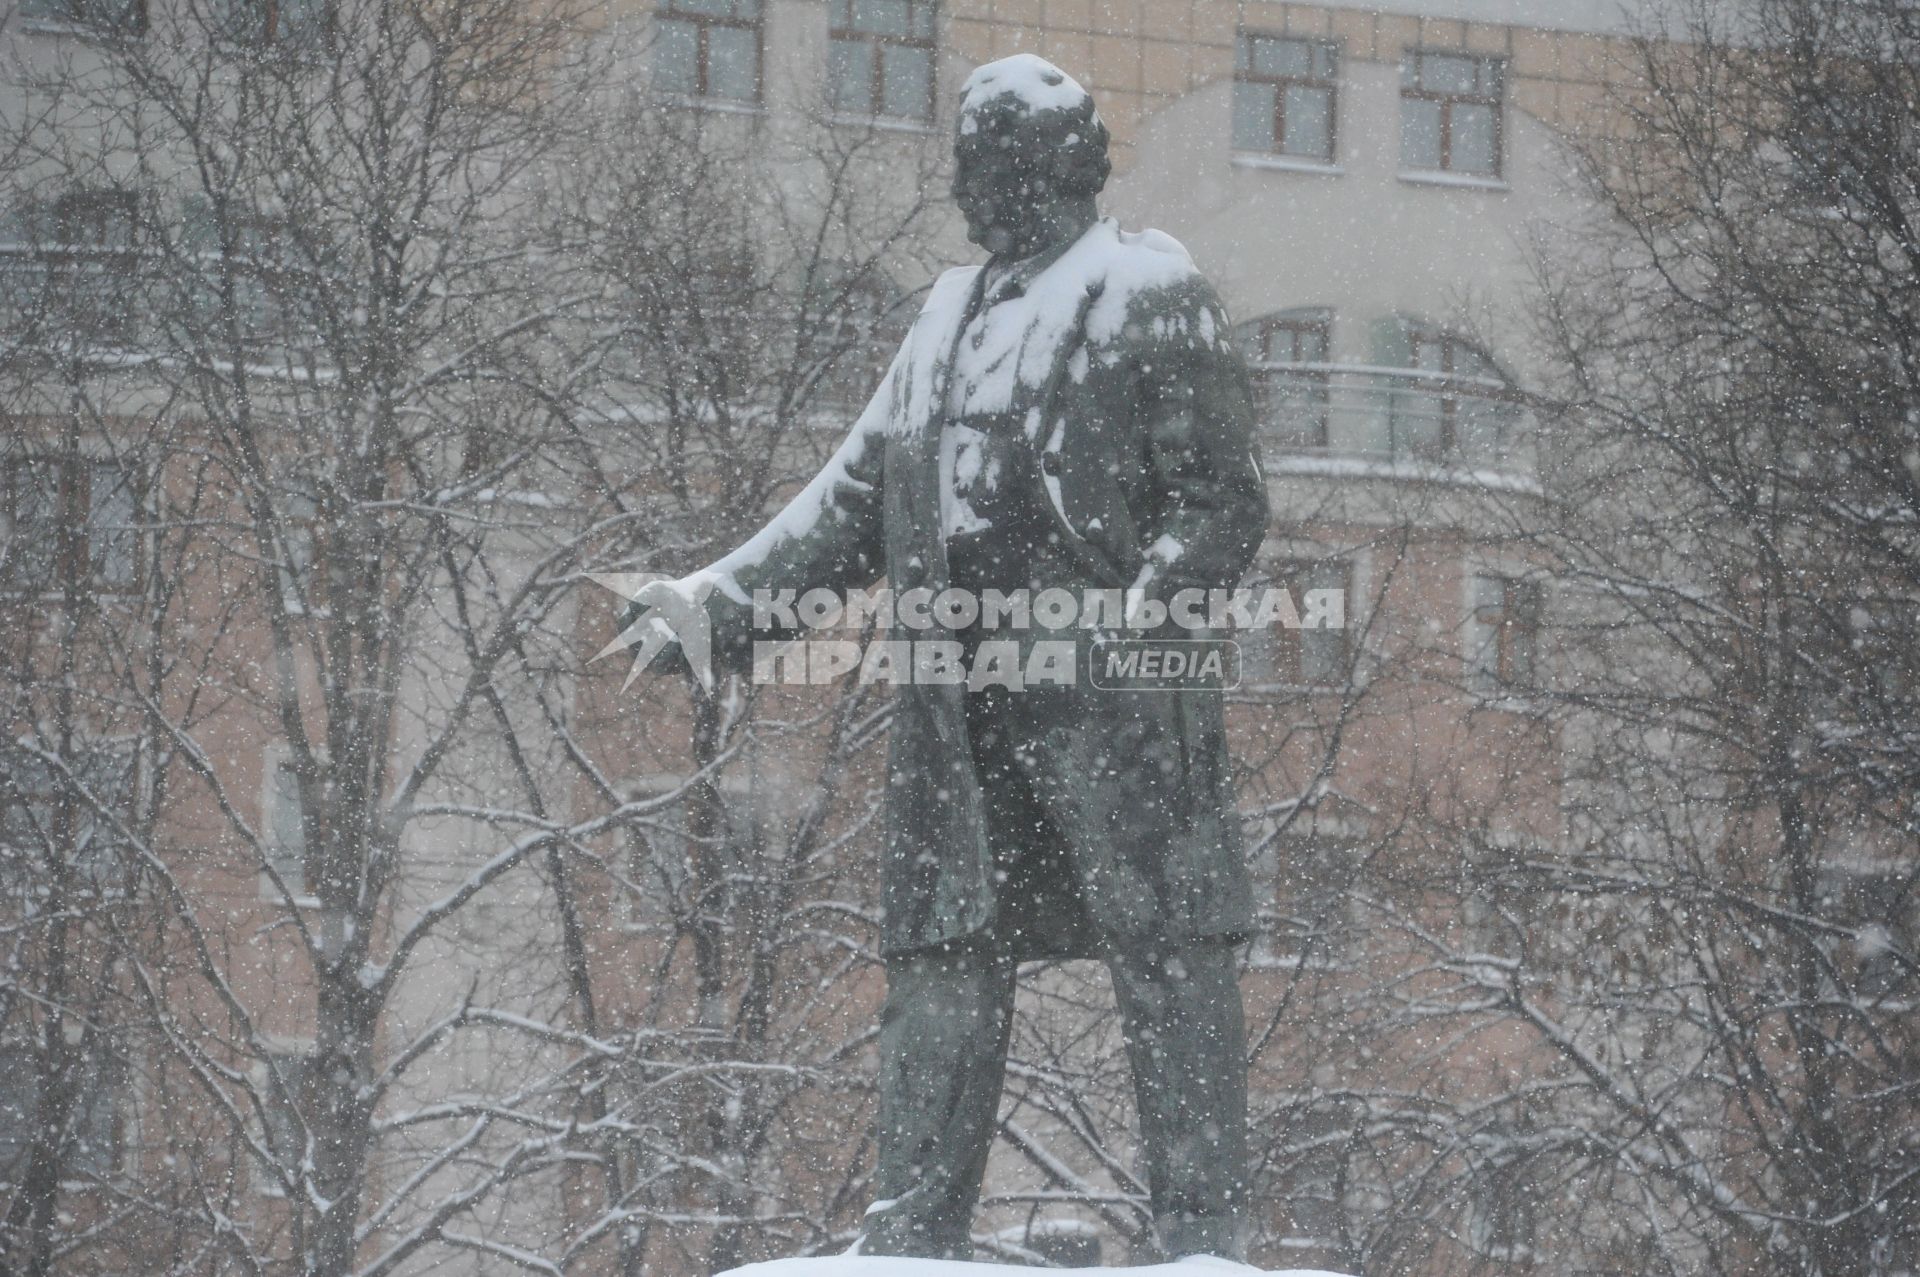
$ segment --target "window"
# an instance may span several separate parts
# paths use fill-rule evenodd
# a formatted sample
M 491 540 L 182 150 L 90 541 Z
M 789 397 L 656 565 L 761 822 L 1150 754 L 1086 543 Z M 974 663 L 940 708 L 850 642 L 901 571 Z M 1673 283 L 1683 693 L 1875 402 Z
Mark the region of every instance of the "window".
M 1499 59 L 1411 50 L 1402 66 L 1402 113 L 1401 162 L 1404 169 L 1499 177 L 1501 170 L 1504 65 Z
M 17 211 L 15 241 L 1 264 L 0 285 L 10 322 L 26 331 L 43 330 L 39 340 L 63 350 L 78 346 L 125 346 L 132 341 L 141 310 L 132 295 L 139 282 L 140 206 L 136 193 L 122 189 L 88 189 L 71 190 L 53 199 L 35 202 Z
M 103 593 L 127 592 L 138 586 L 139 504 L 135 469 L 116 462 L 70 457 L 27 456 L 0 460 L 0 581 L 15 593 L 53 592 L 67 585 L 84 585 Z
M 124 812 L 134 793 L 136 754 L 129 746 L 108 744 L 78 745 L 65 759 L 67 774 L 33 754 L 11 749 L 0 755 L 0 884 L 11 890 L 43 890 L 56 862 L 63 865 L 96 886 L 108 880 L 115 866 L 118 842 L 110 822 L 101 819 L 100 807 Z
M 655 21 L 654 67 L 657 87 L 663 91 L 690 97 L 750 104 L 759 102 L 762 53 L 762 0 L 660 0 Z
M 277 510 L 277 532 L 280 542 L 276 549 L 279 559 L 276 569 L 283 608 L 288 615 L 304 615 L 318 603 L 313 570 L 315 562 L 314 526 L 318 518 L 319 508 L 317 495 L 310 490 L 289 486 L 281 492 L 281 501 Z
M 1789 617 L 1796 643 L 1810 667 L 1808 674 L 1812 704 L 1822 715 L 1843 716 L 1851 714 L 1868 721 L 1880 720 L 1899 731 L 1920 686 L 1920 600 L 1860 591 L 1843 598 L 1818 599 Z
M 259 44 L 271 43 L 307 47 L 318 44 L 326 32 L 330 17 L 330 0 L 221 0 L 219 11 L 220 28 L 228 38 L 240 43 Z
M 829 85 L 832 109 L 843 113 L 916 121 L 932 119 L 934 84 L 934 0 L 832 0 L 830 18 Z
M 1348 681 L 1350 652 L 1346 624 L 1346 608 L 1350 579 L 1349 565 L 1341 559 L 1284 559 L 1274 563 L 1269 578 L 1248 582 L 1255 591 L 1271 586 L 1287 590 L 1299 620 L 1298 627 L 1278 624 L 1247 636 L 1243 643 L 1244 681 L 1249 685 L 1274 684 L 1303 687 L 1340 687 Z
M 1920 993 L 1920 971 L 1912 957 L 1920 947 L 1920 880 L 1911 869 L 1867 869 L 1823 867 L 1817 877 L 1818 906 L 1822 919 L 1852 930 L 1852 936 L 1835 947 L 1835 976 L 1846 993 L 1863 999 L 1909 1001 Z
M 1510 464 L 1523 446 L 1524 405 L 1495 361 L 1475 343 L 1458 334 L 1414 319 L 1394 318 L 1376 336 L 1376 363 L 1410 370 L 1386 396 L 1387 447 L 1392 453 L 1431 461 L 1493 466 Z
M 309 1105 L 316 1072 L 316 1061 L 310 1045 L 275 1050 L 270 1060 L 255 1067 L 254 1077 L 265 1118 L 263 1141 L 278 1168 L 291 1174 L 300 1167 L 306 1156 L 306 1130 L 303 1113 Z M 258 1188 L 263 1196 L 284 1197 L 284 1185 L 273 1169 L 263 1169 Z
M 142 34 L 147 28 L 147 8 L 145 0 L 22 0 L 20 11 L 22 17 L 89 27 L 115 33 Z
M 109 189 L 84 189 L 65 193 L 54 199 L 44 212 L 43 239 L 64 248 L 124 250 L 134 247 L 138 218 L 138 198 L 132 191 Z
M 73 1106 L 55 1151 L 61 1180 L 108 1176 L 118 1167 L 121 1142 L 118 1097 L 125 1089 L 126 1069 L 98 1046 L 92 1056 L 75 1061 L 69 1066 L 80 1074 L 71 1080 Z M 43 1140 L 39 1108 L 47 1061 L 40 1050 L 24 1046 L 0 1048 L 0 1183 L 18 1184 L 36 1144 Z
M 269 863 L 293 895 L 302 896 L 307 893 L 305 810 L 299 778 L 293 759 L 287 751 L 281 750 L 269 755 L 264 803 L 263 850 Z
M 688 806 L 693 797 L 692 791 L 681 792 L 685 782 L 681 777 L 660 776 L 635 785 L 628 796 L 633 802 L 679 796 L 668 805 L 623 822 L 627 882 L 624 894 L 627 927 L 634 930 L 673 929 L 676 920 L 685 916 L 690 907 L 687 897 L 692 873 L 693 843 L 688 830 Z
M 1337 46 L 1327 42 L 1293 39 L 1243 32 L 1237 40 L 1233 117 L 1233 146 L 1239 150 L 1331 163 L 1335 155 L 1337 95 Z
M 1297 826 L 1281 836 L 1267 838 L 1254 859 L 1253 873 L 1263 892 L 1270 892 L 1271 905 L 1262 910 L 1250 957 L 1255 966 L 1291 970 L 1338 970 L 1349 951 L 1355 928 L 1352 894 L 1361 854 L 1349 836 L 1327 832 L 1301 832 Z
M 1328 447 L 1330 399 L 1328 374 L 1332 313 L 1321 309 L 1304 309 L 1266 317 L 1243 326 L 1243 341 L 1253 368 L 1256 390 L 1268 436 L 1278 447 L 1289 449 L 1318 449 Z
M 1467 651 L 1469 674 L 1476 688 L 1484 692 L 1523 691 L 1537 688 L 1544 591 L 1537 581 L 1502 575 L 1476 574 L 1471 577 L 1472 604 Z
M 1286 1124 L 1277 1169 L 1280 1195 L 1287 1204 L 1288 1226 L 1285 1236 L 1288 1249 L 1334 1250 L 1346 1232 L 1342 1197 L 1347 1178 L 1346 1153 L 1351 1139 L 1352 1115 L 1334 1108 L 1302 1107 L 1292 1111 Z
M 1494 1162 L 1480 1168 L 1473 1182 L 1467 1234 L 1474 1249 L 1492 1259 L 1507 1263 L 1525 1263 L 1535 1258 L 1538 1236 L 1538 1208 L 1539 1186 L 1534 1181 L 1535 1168 L 1524 1158 Z
M 688 785 L 686 778 L 668 774 L 647 777 L 628 786 L 629 801 L 673 799 L 665 805 L 624 822 L 626 885 L 626 927 L 635 931 L 672 930 L 703 911 L 730 909 L 732 895 L 746 879 L 746 867 L 760 854 L 772 833 L 771 792 L 740 771 L 721 776 L 713 793 Z

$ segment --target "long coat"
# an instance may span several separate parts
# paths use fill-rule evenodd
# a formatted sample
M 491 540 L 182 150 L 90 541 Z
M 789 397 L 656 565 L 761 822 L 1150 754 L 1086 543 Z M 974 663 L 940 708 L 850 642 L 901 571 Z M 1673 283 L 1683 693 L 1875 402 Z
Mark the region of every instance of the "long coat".
M 1055 259 L 1011 271 L 985 297 L 982 267 L 952 269 L 938 280 L 872 401 L 823 471 L 747 544 L 691 578 L 715 583 L 708 601 L 716 663 L 738 670 L 750 662 L 753 591 L 870 588 L 883 574 L 895 592 L 948 585 L 937 450 L 948 407 L 1013 417 L 1062 535 L 1102 585 L 1168 598 L 1181 587 L 1233 588 L 1248 569 L 1267 524 L 1266 493 L 1252 444 L 1249 382 L 1218 299 L 1177 242 L 1153 230 L 1133 235 L 1102 219 Z M 1032 937 L 1021 955 L 1093 956 L 1119 947 L 1241 937 L 1252 926 L 1218 691 L 1112 691 L 1084 685 L 1047 690 L 1049 727 L 1038 762 L 1048 776 L 1045 827 L 1061 840 L 1090 932 Z M 966 689 L 943 682 L 900 687 L 888 758 L 883 949 L 891 956 L 976 935 L 994 926 L 997 908 L 994 859 L 967 733 Z M 905 637 L 941 639 L 937 626 Z

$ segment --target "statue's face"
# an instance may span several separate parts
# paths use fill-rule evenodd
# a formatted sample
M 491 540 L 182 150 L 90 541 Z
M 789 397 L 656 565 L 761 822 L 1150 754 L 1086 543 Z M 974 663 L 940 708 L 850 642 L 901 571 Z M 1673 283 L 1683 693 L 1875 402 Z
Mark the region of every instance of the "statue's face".
M 1018 252 L 1038 239 L 1047 204 L 1052 199 L 1046 161 L 1019 131 L 983 124 L 973 132 L 962 131 L 956 140 L 953 196 L 968 226 L 969 240 L 994 254 Z

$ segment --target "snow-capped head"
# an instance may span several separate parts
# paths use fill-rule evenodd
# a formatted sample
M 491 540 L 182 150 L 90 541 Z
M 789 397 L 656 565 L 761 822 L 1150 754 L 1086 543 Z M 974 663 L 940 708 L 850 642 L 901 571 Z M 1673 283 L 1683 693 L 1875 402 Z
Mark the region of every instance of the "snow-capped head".
M 961 112 L 963 132 L 969 116 L 1002 97 L 1011 98 L 1015 107 L 1023 112 L 1092 110 L 1092 97 L 1081 85 L 1054 64 L 1033 54 L 1020 53 L 980 66 L 969 77 L 963 86 Z
M 963 90 L 955 153 L 954 195 L 969 224 L 969 237 L 996 254 L 1030 252 L 1045 246 L 1055 228 L 1071 224 L 1082 228 L 1092 220 L 1092 198 L 1103 189 L 1110 172 L 1107 130 L 1086 90 L 1055 65 L 1031 54 L 1020 54 L 981 66 L 968 79 Z

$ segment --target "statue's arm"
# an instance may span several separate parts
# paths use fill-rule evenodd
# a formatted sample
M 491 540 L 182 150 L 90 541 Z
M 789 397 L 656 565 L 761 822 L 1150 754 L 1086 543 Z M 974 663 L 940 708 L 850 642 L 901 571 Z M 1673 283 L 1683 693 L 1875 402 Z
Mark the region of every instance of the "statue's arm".
M 839 592 L 870 585 L 884 573 L 882 432 L 856 428 L 811 482 L 746 543 L 705 570 L 717 580 L 707 608 L 713 622 L 716 659 L 719 668 L 737 671 L 750 667 L 753 641 L 791 637 L 775 629 L 754 630 L 752 602 L 756 591 L 804 593 L 817 587 Z
M 842 444 L 819 471 L 767 524 L 738 548 L 682 581 L 711 585 L 704 602 L 711 625 L 711 650 L 716 671 L 741 672 L 751 667 L 754 641 L 790 637 L 779 630 L 754 628 L 753 603 L 756 591 L 802 593 L 815 587 L 839 591 L 871 585 L 884 571 L 882 496 L 885 434 L 895 375 L 891 370 Z
M 1143 527 L 1146 555 L 1141 585 L 1151 594 L 1164 598 L 1183 588 L 1230 588 L 1237 585 L 1254 560 L 1269 520 L 1266 491 L 1255 452 L 1255 411 L 1246 364 L 1231 342 L 1225 313 L 1212 289 L 1197 277 L 1159 301 L 1178 321 L 1159 330 L 1174 335 L 1141 352 L 1135 375 L 1137 401 L 1144 406 L 1141 441 L 1149 473 L 1150 508 Z

